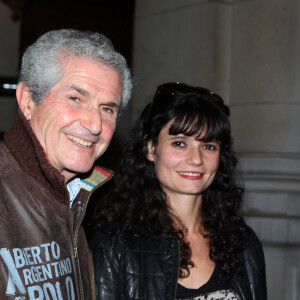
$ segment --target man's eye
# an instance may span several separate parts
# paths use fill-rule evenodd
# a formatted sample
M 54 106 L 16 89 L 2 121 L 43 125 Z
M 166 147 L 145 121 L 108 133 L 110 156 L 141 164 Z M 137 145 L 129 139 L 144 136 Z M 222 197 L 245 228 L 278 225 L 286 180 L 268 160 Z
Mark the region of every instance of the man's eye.
M 81 100 L 77 97 L 73 96 L 72 95 L 69 99 L 76 103 L 79 103 L 80 101 Z
M 115 113 L 115 110 L 112 108 L 107 106 L 103 106 L 102 109 L 104 111 L 108 113 L 113 114 Z

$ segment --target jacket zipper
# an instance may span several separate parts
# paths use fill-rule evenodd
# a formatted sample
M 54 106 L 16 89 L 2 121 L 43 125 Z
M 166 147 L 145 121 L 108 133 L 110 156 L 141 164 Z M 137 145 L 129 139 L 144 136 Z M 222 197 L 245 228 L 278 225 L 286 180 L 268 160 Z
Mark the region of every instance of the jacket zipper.
M 77 268 L 79 276 L 79 288 L 81 296 L 81 299 L 84 300 L 83 290 L 83 286 L 82 282 L 81 273 L 80 264 L 78 256 L 78 252 L 77 243 L 79 230 L 85 214 L 86 208 L 89 202 L 90 198 L 92 194 L 96 190 L 109 181 L 113 176 L 111 176 L 102 182 L 97 186 L 94 188 L 93 192 L 90 192 L 85 202 L 80 214 L 79 220 L 76 225 L 75 231 L 72 239 L 73 247 L 73 252 L 75 259 L 76 265 L 77 263 Z M 71 218 L 72 220 L 72 212 L 70 209 Z
M 70 210 L 69 220 L 71 236 L 71 239 L 73 254 L 74 257 L 76 270 L 74 270 L 75 274 L 76 284 L 78 286 L 79 290 L 80 298 L 83 300 L 84 300 L 83 291 L 83 289 L 81 277 L 80 264 L 79 265 L 78 255 L 77 246 L 75 243 L 75 241 L 73 231 L 73 220 L 72 211 L 70 205 L 70 198 L 65 182 L 65 188 L 67 192 L 68 198 L 69 212 Z
M 85 214 L 86 208 L 88 204 L 92 193 L 110 180 L 113 177 L 111 176 L 104 181 L 100 183 L 97 187 L 96 186 L 91 194 L 91 191 L 89 194 L 87 198 L 86 202 L 85 202 L 80 215 L 79 220 L 76 225 L 75 233 L 74 236 L 74 243 L 76 250 L 76 254 L 77 252 L 77 240 L 80 227 L 81 224 L 83 220 Z
M 83 287 L 82 281 L 81 274 L 80 264 L 78 255 L 77 240 L 77 236 L 76 239 L 74 234 L 72 241 L 73 243 L 73 251 L 75 259 L 75 262 L 76 264 L 79 277 L 78 279 L 79 283 L 79 289 L 81 297 L 79 297 L 83 300 L 84 300 Z M 72 215 L 72 212 L 71 213 Z M 82 215 L 82 212 L 81 213 Z

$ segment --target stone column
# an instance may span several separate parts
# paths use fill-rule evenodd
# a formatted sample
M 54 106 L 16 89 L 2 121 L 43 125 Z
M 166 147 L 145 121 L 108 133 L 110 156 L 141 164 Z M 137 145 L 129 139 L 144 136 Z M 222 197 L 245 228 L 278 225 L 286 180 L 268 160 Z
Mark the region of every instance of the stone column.
M 169 81 L 180 81 L 194 85 L 205 86 L 217 91 L 231 108 L 231 119 L 235 141 L 235 150 L 239 157 L 246 188 L 244 210 L 247 222 L 254 228 L 264 245 L 267 267 L 268 299 L 298 299 L 300 295 L 300 154 L 300 95 L 300 2 L 296 0 L 185 0 L 145 0 L 136 2 L 134 57 L 135 90 L 132 105 L 132 120 L 134 120 L 155 90 L 158 84 Z
M 300 3 L 296 0 L 256 0 L 230 3 L 232 20 L 231 37 L 231 53 L 229 94 L 232 116 L 233 132 L 246 186 L 245 209 L 247 221 L 255 230 L 263 241 L 267 266 L 267 274 L 269 293 L 269 299 L 299 299 L 300 295 L 300 143 L 299 135 L 300 123 L 300 61 L 299 57 L 300 49 Z M 226 6 L 225 2 L 219 6 Z

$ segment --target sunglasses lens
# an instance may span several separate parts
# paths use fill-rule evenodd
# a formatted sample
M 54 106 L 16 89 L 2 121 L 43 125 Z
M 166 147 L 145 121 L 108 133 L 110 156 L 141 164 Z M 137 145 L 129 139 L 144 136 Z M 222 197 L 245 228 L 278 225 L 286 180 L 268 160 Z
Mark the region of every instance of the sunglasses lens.
M 162 94 L 165 95 L 174 95 L 174 93 L 179 92 L 183 92 L 184 86 L 183 84 L 177 83 L 173 82 L 175 83 L 169 83 L 161 85 L 157 88 L 156 95 Z
M 201 95 L 206 96 L 210 96 L 212 100 L 213 100 L 218 103 L 218 104 L 223 105 L 224 103 L 222 99 L 219 95 L 208 89 L 201 87 L 191 87 L 187 85 L 181 83 L 175 82 L 171 83 L 167 83 L 159 86 L 157 89 L 155 96 L 161 95 L 174 96 L 175 93 L 188 93 L 195 92 L 200 94 Z

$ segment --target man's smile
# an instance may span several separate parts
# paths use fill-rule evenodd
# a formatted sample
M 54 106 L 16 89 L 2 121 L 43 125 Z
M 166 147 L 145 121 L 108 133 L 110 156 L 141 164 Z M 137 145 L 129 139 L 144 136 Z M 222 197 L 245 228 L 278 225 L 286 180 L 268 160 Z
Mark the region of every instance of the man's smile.
M 73 136 L 69 134 L 67 134 L 67 137 L 71 140 L 77 144 L 81 146 L 86 147 L 88 148 L 92 146 L 93 143 L 88 141 L 86 141 L 78 137 Z

